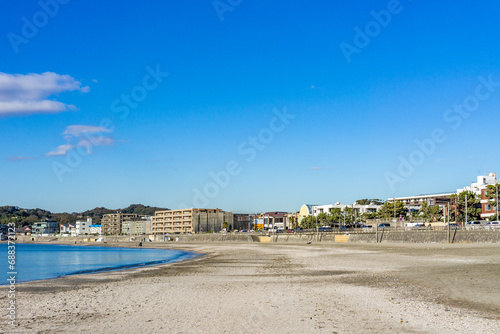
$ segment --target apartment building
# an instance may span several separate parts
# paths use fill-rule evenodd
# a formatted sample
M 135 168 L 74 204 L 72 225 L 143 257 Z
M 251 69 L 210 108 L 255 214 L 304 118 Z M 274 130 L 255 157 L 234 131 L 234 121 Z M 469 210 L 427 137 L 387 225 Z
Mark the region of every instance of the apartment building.
M 477 196 L 481 196 L 481 194 L 482 190 L 486 189 L 487 186 L 496 184 L 497 180 L 497 174 L 495 173 L 490 173 L 487 175 L 483 175 L 477 176 L 477 178 L 476 182 L 472 182 L 470 186 L 467 186 L 461 189 L 457 189 L 457 194 L 458 194 L 464 191 L 469 191 L 474 192 Z
M 124 221 L 131 221 L 139 219 L 137 214 L 126 214 L 119 212 L 112 214 L 104 214 L 101 223 L 102 229 L 102 233 L 106 235 L 117 235 L 122 233 L 122 226 Z
M 412 212 L 416 212 L 420 210 L 423 204 L 425 203 L 429 206 L 433 206 L 438 205 L 446 217 L 447 213 L 447 207 L 446 202 L 451 200 L 451 195 L 456 194 L 452 192 L 447 192 L 445 193 L 441 193 L 429 194 L 412 196 L 389 198 L 391 199 L 386 200 L 391 203 L 398 202 L 402 202 L 405 208 L 406 208 Z
M 222 230 L 225 222 L 229 226 L 233 226 L 233 214 L 230 212 L 225 212 L 220 209 L 212 209 L 190 208 L 189 209 L 156 211 L 155 214 L 152 218 L 152 234 L 170 234 L 199 233 L 212 231 L 213 232 L 218 232 Z
M 497 181 L 497 173 L 490 173 L 487 175 L 483 175 L 477 176 L 476 182 L 471 182 L 470 185 L 457 190 L 456 192 L 451 192 L 441 193 L 422 195 L 402 197 L 390 198 L 387 200 L 388 202 L 401 201 L 408 210 L 415 211 L 419 211 L 423 203 L 426 203 L 430 206 L 439 205 L 444 215 L 448 216 L 446 201 L 450 201 L 450 210 L 454 206 L 454 202 L 451 198 L 451 195 L 457 195 L 462 192 L 467 191 L 475 193 L 481 199 L 482 212 L 481 217 L 486 218 L 496 213 L 496 208 L 488 203 L 488 201 L 485 196 L 485 191 L 488 185 L 494 185 Z
M 239 213 L 237 214 L 233 214 L 233 226 L 229 225 L 228 226 L 228 230 L 249 230 L 253 228 L 254 218 L 255 214 L 243 214 Z
M 152 217 L 148 216 L 140 216 L 134 220 L 126 220 L 122 222 L 122 228 L 121 233 L 128 235 L 136 235 L 147 234 L 151 233 Z

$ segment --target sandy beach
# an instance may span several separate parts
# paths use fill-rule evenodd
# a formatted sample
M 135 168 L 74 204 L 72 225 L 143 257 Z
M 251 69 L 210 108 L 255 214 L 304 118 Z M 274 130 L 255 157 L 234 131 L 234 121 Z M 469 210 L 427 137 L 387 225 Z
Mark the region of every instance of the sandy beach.
M 500 244 L 283 244 L 227 243 L 184 244 L 170 243 L 150 246 L 189 250 L 207 255 L 179 263 L 88 275 L 78 275 L 17 285 L 17 325 L 14 329 L 7 322 L 7 286 L 1 286 L 2 319 L 0 332 L 15 333 L 297 333 L 500 333 Z

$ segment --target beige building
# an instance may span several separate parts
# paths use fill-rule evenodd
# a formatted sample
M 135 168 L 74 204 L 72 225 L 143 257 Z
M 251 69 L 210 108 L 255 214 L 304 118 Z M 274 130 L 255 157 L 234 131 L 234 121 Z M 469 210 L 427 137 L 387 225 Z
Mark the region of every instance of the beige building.
M 151 233 L 151 228 L 152 218 L 149 216 L 140 216 L 133 220 L 123 220 L 122 225 L 121 233 L 127 235 L 136 235 L 147 234 Z
M 101 222 L 102 228 L 102 234 L 109 235 L 117 235 L 122 233 L 122 226 L 124 221 L 133 221 L 138 219 L 138 214 L 126 214 L 118 212 L 113 214 L 104 214 Z
M 225 212 L 220 209 L 211 209 L 189 208 L 191 209 L 174 210 L 160 211 L 156 211 L 155 214 L 152 218 L 152 234 L 174 234 L 189 233 L 218 232 L 222 230 L 225 222 L 229 226 L 233 224 L 233 214 L 230 212 Z

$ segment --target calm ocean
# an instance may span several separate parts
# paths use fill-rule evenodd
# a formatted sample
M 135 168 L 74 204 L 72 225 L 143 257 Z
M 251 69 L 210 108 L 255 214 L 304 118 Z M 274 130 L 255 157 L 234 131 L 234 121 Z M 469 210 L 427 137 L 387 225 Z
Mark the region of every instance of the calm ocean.
M 130 248 L 85 246 L 31 244 L 16 244 L 16 282 L 23 282 L 54 278 L 69 275 L 91 273 L 143 266 L 180 261 L 196 257 L 196 253 L 175 250 L 137 248 Z M 6 285 L 9 271 L 7 243 L 1 243 L 0 248 L 0 285 Z

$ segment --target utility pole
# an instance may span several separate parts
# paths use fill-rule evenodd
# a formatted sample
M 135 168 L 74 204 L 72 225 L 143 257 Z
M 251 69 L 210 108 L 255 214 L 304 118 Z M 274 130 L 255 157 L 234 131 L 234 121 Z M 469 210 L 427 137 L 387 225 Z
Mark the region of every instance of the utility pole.
M 455 198 L 455 224 L 457 224 L 458 212 L 458 193 L 457 196 Z
M 465 219 L 464 226 L 467 222 L 468 218 L 468 211 L 467 198 L 467 194 L 466 192 L 465 199 Z
M 396 203 L 395 198 L 393 198 L 394 204 L 394 219 L 396 223 Z

